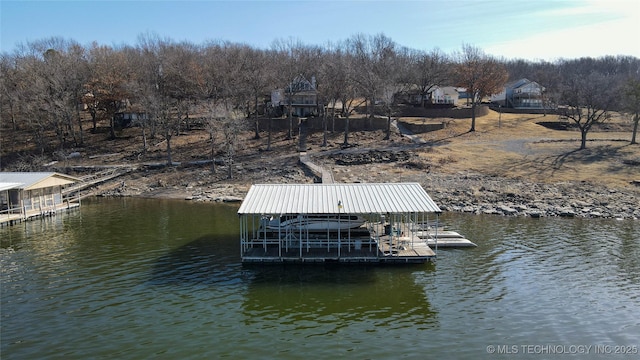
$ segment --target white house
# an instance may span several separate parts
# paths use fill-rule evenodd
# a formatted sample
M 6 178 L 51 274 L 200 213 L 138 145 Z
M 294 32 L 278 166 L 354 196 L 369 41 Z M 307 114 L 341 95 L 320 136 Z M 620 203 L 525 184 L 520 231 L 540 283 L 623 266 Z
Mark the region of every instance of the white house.
M 457 105 L 459 97 L 459 93 L 458 88 L 451 86 L 445 86 L 441 87 L 436 87 L 432 89 L 431 94 L 431 102 L 434 104 L 448 104 Z

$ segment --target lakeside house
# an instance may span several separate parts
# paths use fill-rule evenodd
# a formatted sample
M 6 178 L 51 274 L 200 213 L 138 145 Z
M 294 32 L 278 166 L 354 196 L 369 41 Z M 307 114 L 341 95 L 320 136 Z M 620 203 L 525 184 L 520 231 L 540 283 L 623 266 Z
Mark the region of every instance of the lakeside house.
M 512 82 L 507 83 L 501 92 L 491 96 L 491 104 L 498 105 L 506 108 L 521 109 L 544 109 L 543 95 L 546 88 L 534 81 L 524 78 Z
M 310 81 L 300 75 L 293 80 L 285 89 L 277 89 L 272 91 L 271 96 L 271 102 L 272 106 L 282 108 L 283 113 L 287 113 L 286 108 L 291 100 L 292 115 L 302 117 L 314 116 L 318 114 L 318 108 L 316 82 L 315 77 L 312 77 Z
M 80 207 L 80 199 L 65 196 L 64 189 L 81 180 L 75 177 L 54 172 L 0 172 L 0 225 L 11 224 L 39 216 L 53 215 L 58 211 Z

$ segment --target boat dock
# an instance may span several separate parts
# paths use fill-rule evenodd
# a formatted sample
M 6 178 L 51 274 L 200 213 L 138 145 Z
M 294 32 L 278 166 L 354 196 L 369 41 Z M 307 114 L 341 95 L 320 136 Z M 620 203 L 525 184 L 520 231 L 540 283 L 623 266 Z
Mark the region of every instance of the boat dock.
M 474 247 L 478 246 L 455 231 L 447 231 L 429 226 L 423 231 L 424 226 L 408 223 L 391 224 L 386 222 L 367 222 L 361 227 L 340 231 L 301 231 L 288 229 L 280 231 L 262 229 L 249 241 L 243 244 L 243 262 L 252 263 L 321 263 L 325 262 L 338 263 L 423 263 L 435 260 L 437 248 L 457 248 Z
M 238 212 L 240 220 L 240 256 L 243 263 L 421 263 L 433 261 L 436 257 L 437 248 L 431 248 L 429 239 L 416 237 L 409 229 L 417 229 L 416 225 L 435 220 L 436 224 L 441 210 L 418 183 L 324 183 L 320 184 L 258 184 L 251 187 Z
M 81 180 L 68 175 L 52 172 L 0 172 L 0 227 L 9 226 L 38 217 L 52 216 L 59 212 L 71 210 L 80 206 L 80 199 L 77 194 L 73 195 L 66 190 L 68 186 Z
M 292 232 L 262 231 L 258 232 L 258 236 L 246 243 L 242 258 L 243 262 L 252 263 L 394 263 L 422 263 L 435 260 L 436 254 L 425 240 L 417 239 L 412 243 L 407 239 L 401 237 L 384 234 L 380 235 L 376 229 L 382 228 L 382 224 L 367 224 L 360 228 L 339 232 Z

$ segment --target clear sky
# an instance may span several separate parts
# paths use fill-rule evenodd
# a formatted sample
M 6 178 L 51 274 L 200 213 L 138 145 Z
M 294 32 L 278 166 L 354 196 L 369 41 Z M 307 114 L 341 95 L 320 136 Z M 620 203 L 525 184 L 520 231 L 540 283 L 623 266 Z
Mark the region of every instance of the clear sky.
M 22 1 L 0 0 L 0 50 L 9 53 L 20 43 L 60 36 L 87 45 L 94 41 L 104 45 L 136 44 L 140 34 L 152 33 L 178 41 L 186 40 L 200 45 L 211 39 L 245 43 L 258 48 L 268 48 L 277 39 L 294 39 L 306 44 L 324 45 L 348 38 L 356 33 L 373 34 L 383 33 L 399 44 L 416 49 L 428 50 L 438 48 L 448 53 L 461 49 L 463 44 L 472 44 L 497 57 L 548 60 L 576 58 L 585 56 L 626 55 L 640 57 L 640 0 L 463 0 L 367 1 L 361 0 L 339 1 L 241 1 L 219 1 L 211 0 L 189 1 L 106 1 Z

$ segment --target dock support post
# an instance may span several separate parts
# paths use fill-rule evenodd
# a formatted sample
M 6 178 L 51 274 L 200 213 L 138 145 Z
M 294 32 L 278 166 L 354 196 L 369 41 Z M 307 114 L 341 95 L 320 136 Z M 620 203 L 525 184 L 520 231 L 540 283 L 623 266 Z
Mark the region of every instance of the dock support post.
M 439 219 L 440 213 L 436 213 L 436 220 L 435 237 L 435 251 L 434 251 L 437 257 L 438 245 L 438 237 Z

